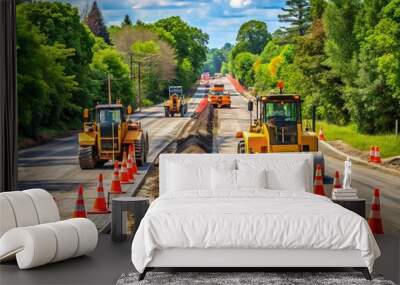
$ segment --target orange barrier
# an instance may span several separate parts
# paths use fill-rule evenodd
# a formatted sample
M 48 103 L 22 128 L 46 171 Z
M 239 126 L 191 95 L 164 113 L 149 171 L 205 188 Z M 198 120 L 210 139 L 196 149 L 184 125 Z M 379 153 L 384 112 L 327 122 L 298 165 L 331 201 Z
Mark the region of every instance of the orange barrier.
M 323 181 L 322 172 L 320 164 L 318 164 L 316 168 L 316 171 L 314 183 L 314 194 L 325 196 Z
M 245 87 L 242 86 L 238 81 L 239 80 L 237 80 L 230 75 L 227 76 L 227 77 L 238 93 L 242 94 L 247 91 L 246 90 Z
M 97 190 L 97 196 L 93 205 L 92 209 L 87 213 L 92 214 L 106 214 L 111 212 L 111 211 L 107 209 L 106 200 L 105 201 L 103 182 L 103 175 L 101 174 L 99 174 Z
M 322 128 L 321 126 L 319 133 L 319 140 L 324 141 L 326 141 L 326 139 L 323 132 Z
M 201 99 L 194 112 L 196 114 L 198 114 L 204 111 L 205 107 L 206 108 L 208 104 L 208 98 L 205 98 Z
M 333 183 L 333 187 L 334 189 L 338 189 L 342 188 L 340 181 L 339 171 L 337 171 L 336 170 L 334 179 Z
M 119 165 L 118 161 L 115 161 L 114 166 L 113 179 L 111 184 L 111 188 L 109 192 L 109 194 L 122 194 L 127 192 L 123 191 L 122 190 L 119 177 Z
M 376 188 L 375 187 L 374 192 L 373 200 L 372 202 L 370 215 L 368 221 L 369 227 L 370 225 L 371 231 L 375 234 L 382 234 L 384 233 L 382 221 L 380 211 L 380 190 Z
M 124 161 L 123 160 L 121 173 L 120 180 L 120 184 L 132 184 L 133 182 L 133 181 L 129 179 L 129 176 L 126 162 Z
M 81 185 L 78 190 L 78 198 L 77 198 L 75 210 L 72 215 L 72 218 L 87 218 L 84 201 L 83 198 L 83 189 L 82 185 Z

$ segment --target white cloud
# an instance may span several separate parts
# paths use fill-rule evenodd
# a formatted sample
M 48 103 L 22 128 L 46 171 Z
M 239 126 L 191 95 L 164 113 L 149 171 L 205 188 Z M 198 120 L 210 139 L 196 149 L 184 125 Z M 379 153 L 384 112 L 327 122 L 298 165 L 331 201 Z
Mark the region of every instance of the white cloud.
M 233 8 L 242 8 L 247 6 L 251 4 L 252 1 L 250 0 L 230 0 L 230 6 Z

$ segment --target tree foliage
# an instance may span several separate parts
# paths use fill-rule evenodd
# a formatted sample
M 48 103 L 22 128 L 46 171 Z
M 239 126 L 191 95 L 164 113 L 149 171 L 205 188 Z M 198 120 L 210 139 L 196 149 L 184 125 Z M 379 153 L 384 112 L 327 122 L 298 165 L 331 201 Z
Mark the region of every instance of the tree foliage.
M 276 91 L 276 81 L 284 80 L 286 92 L 300 93 L 304 99 L 303 110 L 304 117 L 309 117 L 313 106 L 317 107 L 318 118 L 337 124 L 355 123 L 360 131 L 368 133 L 380 133 L 394 130 L 394 118 L 400 118 L 400 0 L 331 0 L 287 1 L 280 19 L 289 23 L 285 34 L 280 30 L 275 31 L 272 38 L 258 54 L 251 55 L 243 53 L 247 47 L 238 41 L 222 66 L 248 86 L 254 85 L 258 93 Z M 249 70 L 250 61 L 255 62 Z
M 250 20 L 242 25 L 241 26 L 237 35 L 236 39 L 237 43 L 242 43 L 246 47 L 246 51 L 254 54 L 258 54 L 262 51 L 264 47 L 271 38 L 271 36 L 268 31 L 266 23 L 261 21 L 254 20 Z
M 85 19 L 85 21 L 87 25 L 95 36 L 102 37 L 107 44 L 111 43 L 110 42 L 109 33 L 108 35 L 107 27 L 105 26 L 103 17 L 101 11 L 98 6 L 96 1 L 94 1 L 92 5 L 91 9 Z
M 306 35 L 305 34 L 310 25 L 311 17 L 310 8 L 310 4 L 308 0 L 287 0 L 284 8 L 281 9 L 285 12 L 279 15 L 279 21 L 290 24 L 288 27 L 283 27 L 287 37 L 291 38 L 293 37 Z

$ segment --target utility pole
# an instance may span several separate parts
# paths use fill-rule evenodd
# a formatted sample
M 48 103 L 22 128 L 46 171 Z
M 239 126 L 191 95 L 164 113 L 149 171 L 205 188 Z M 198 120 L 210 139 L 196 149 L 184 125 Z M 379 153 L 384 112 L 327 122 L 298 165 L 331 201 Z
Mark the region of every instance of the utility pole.
M 141 63 L 139 60 L 138 65 L 138 108 L 140 112 L 141 109 Z
M 112 75 L 108 74 L 108 103 L 111 104 L 112 104 L 111 89 L 111 76 Z
M 130 77 L 132 81 L 133 79 L 133 56 L 132 52 L 129 52 L 130 58 Z

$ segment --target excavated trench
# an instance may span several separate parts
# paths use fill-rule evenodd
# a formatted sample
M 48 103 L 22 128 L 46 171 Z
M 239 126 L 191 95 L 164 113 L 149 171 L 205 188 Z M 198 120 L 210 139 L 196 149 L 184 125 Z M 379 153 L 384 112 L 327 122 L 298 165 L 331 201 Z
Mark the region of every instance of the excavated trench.
M 209 104 L 200 114 L 188 122 L 182 130 L 175 141 L 168 146 L 162 153 L 211 153 L 213 150 L 213 132 L 217 119 L 217 113 Z M 136 196 L 149 198 L 151 201 L 159 196 L 159 175 L 158 158 L 157 158 L 148 173 L 143 184 Z

